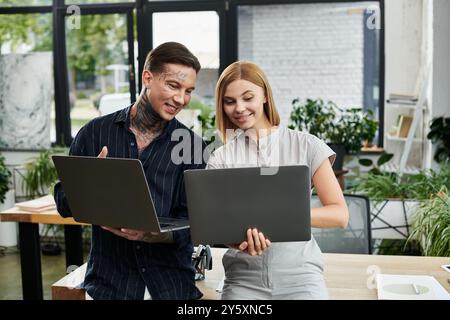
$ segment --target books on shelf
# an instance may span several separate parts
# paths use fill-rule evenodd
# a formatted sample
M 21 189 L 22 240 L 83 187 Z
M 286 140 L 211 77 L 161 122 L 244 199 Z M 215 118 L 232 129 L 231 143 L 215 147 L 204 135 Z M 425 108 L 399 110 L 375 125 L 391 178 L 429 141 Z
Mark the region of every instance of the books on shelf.
M 401 104 L 414 105 L 418 102 L 418 98 L 416 96 L 410 95 L 401 94 L 391 93 L 387 101 L 388 103 L 397 104 Z
M 404 115 L 399 115 L 397 126 L 397 128 L 396 137 L 403 138 L 407 138 L 413 119 L 413 117 Z
M 377 274 L 376 278 L 378 299 L 383 300 L 450 300 L 450 295 L 434 277 L 423 275 L 399 275 Z
M 14 205 L 20 210 L 32 212 L 42 212 L 55 209 L 56 207 L 53 196 L 52 195 L 48 195 L 43 197 L 28 201 L 17 203 Z

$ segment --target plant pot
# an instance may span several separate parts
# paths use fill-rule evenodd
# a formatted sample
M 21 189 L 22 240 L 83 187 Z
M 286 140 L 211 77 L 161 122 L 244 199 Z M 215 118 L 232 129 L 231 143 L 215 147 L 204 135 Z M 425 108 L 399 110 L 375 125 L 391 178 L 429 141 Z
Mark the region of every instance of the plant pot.
M 336 158 L 334 163 L 332 167 L 334 171 L 338 170 L 342 170 L 343 168 L 344 158 L 346 153 L 345 151 L 345 147 L 344 145 L 328 144 L 328 145 L 336 154 Z
M 41 245 L 41 250 L 43 255 L 52 256 L 60 255 L 62 250 L 61 249 L 60 245 L 57 243 L 46 243 Z
M 0 222 L 0 246 L 12 247 L 17 245 L 17 222 Z M 4 203 L 0 203 L 0 212 L 14 207 L 15 201 L 14 190 L 9 190 L 6 194 Z

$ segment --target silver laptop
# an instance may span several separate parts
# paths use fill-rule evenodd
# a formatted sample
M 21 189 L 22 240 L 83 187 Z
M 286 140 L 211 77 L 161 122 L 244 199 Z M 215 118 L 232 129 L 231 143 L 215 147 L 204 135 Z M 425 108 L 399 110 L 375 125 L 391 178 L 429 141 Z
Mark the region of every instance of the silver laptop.
M 309 166 L 286 166 L 278 168 L 278 173 L 273 175 L 261 175 L 261 168 L 239 168 L 204 170 L 188 170 L 184 173 L 188 210 L 192 240 L 194 244 L 208 244 L 215 245 L 240 243 L 246 239 L 246 230 L 251 227 L 255 227 L 273 242 L 307 241 L 311 239 L 311 226 L 310 207 L 311 187 Z
M 67 156 L 52 156 L 58 174 L 74 219 L 79 222 L 118 228 L 125 228 L 144 231 L 163 232 L 188 228 L 189 224 L 188 219 L 175 219 L 158 217 L 141 163 L 138 159 L 106 158 Z

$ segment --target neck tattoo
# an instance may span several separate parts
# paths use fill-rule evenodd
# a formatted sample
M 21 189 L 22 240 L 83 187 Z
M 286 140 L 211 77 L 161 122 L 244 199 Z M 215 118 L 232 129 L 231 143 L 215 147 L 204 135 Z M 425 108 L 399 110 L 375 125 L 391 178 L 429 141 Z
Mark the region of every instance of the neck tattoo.
M 138 145 L 139 153 L 147 146 L 157 137 L 162 133 L 168 122 L 161 118 L 159 114 L 155 112 L 147 96 L 146 88 L 143 93 L 139 98 L 135 105 L 137 111 L 131 116 L 130 123 L 130 130 L 135 134 Z

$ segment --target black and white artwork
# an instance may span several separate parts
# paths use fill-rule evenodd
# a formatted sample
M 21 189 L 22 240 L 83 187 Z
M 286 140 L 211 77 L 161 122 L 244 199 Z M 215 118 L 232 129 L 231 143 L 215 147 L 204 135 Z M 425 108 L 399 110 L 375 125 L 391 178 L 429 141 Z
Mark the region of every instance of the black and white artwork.
M 14 149 L 18 150 L 25 149 L 42 149 L 50 147 L 50 115 L 53 98 L 53 81 L 52 52 L 36 52 L 38 53 L 18 54 L 9 54 L 0 56 L 0 148 L 5 149 Z

